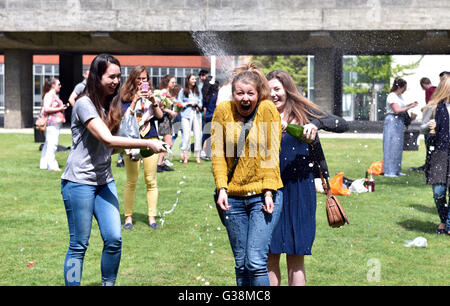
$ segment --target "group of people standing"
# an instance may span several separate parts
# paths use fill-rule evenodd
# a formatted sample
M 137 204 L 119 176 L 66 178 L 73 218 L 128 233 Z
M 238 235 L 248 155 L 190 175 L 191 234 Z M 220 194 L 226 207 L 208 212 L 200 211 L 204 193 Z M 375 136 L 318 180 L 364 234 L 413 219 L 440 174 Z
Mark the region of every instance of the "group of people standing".
M 449 144 L 450 134 L 449 130 L 450 92 L 450 72 L 445 71 L 439 74 L 440 82 L 437 87 L 433 86 L 428 78 L 421 78 L 420 84 L 425 93 L 426 106 L 422 109 L 423 113 L 422 123 L 420 129 L 425 135 L 426 156 L 424 165 L 417 169 L 424 171 L 427 184 L 432 185 L 433 195 L 440 222 L 436 230 L 437 234 L 450 234 L 450 216 L 446 197 L 447 189 L 450 184 L 450 165 L 449 161 L 450 151 Z M 402 155 L 405 129 L 411 120 L 415 119 L 415 115 L 409 116 L 408 110 L 419 105 L 417 101 L 407 104 L 402 94 L 407 90 L 407 82 L 401 78 L 396 78 L 393 82 L 390 92 L 387 98 L 387 114 L 384 121 L 383 140 L 383 174 L 387 177 L 405 176 L 401 171 Z
M 142 157 L 147 193 L 149 227 L 156 229 L 156 205 L 158 196 L 156 178 L 157 167 L 172 140 L 173 121 L 180 115 L 183 137 L 182 163 L 187 163 L 186 155 L 189 151 L 191 128 L 196 133 L 202 124 L 200 120 L 202 107 L 207 121 L 211 126 L 211 153 L 214 178 L 219 192 L 217 204 L 224 213 L 224 219 L 236 263 L 236 280 L 238 285 L 279 285 L 281 277 L 279 267 L 280 253 L 287 253 L 289 285 L 305 285 L 304 255 L 310 255 L 315 233 L 315 187 L 313 179 L 319 171 L 328 176 L 325 159 L 317 134 L 319 129 L 343 133 L 348 127 L 344 119 L 326 113 L 299 93 L 291 76 L 285 71 L 274 71 L 266 77 L 253 63 L 235 70 L 231 78 L 231 99 L 217 104 L 219 82 L 207 78 L 200 91 L 195 75 L 188 76 L 184 87 L 176 93 L 174 76 L 169 75 L 163 78 L 159 88 L 184 107 L 178 114 L 174 109 L 165 109 L 154 96 L 151 85 L 148 89 L 141 86 L 150 79 L 144 66 L 135 67 L 124 84 L 120 87 L 121 63 L 111 54 L 99 54 L 92 62 L 85 80 L 85 89 L 75 96 L 71 118 L 72 146 L 61 180 L 61 191 L 66 211 L 69 229 L 69 245 L 64 264 L 65 285 L 80 285 L 84 258 L 88 246 L 93 217 L 96 218 L 104 244 L 101 262 L 102 286 L 115 285 L 120 262 L 122 242 L 120 212 L 117 191 L 111 169 L 111 154 L 134 148 L 146 149 L 158 154 Z M 122 118 L 127 114 L 135 112 L 143 98 L 150 100 L 153 113 L 144 136 L 138 139 L 117 136 Z M 125 229 L 132 229 L 132 209 L 140 162 L 125 154 L 124 159 L 127 177 L 124 195 L 125 209 Z M 235 155 L 227 156 L 230 146 L 237 150 L 239 132 L 228 130 L 232 126 L 238 129 L 251 117 L 252 126 L 244 139 L 244 153 L 240 155 L 232 178 L 226 177 Z M 66 106 L 56 97 L 60 85 L 58 80 L 44 101 L 45 111 L 63 112 Z M 284 132 L 288 123 L 304 125 L 307 138 L 314 140 L 310 145 L 300 141 Z M 194 140 L 195 160 L 199 163 L 204 142 Z M 251 148 L 258 148 L 258 154 L 252 155 Z
M 280 262 L 280 254 L 287 253 L 288 285 L 304 285 L 306 281 L 304 262 L 304 255 L 310 255 L 315 235 L 316 224 L 315 220 L 316 196 L 314 177 L 320 177 L 319 171 L 328 176 L 328 170 L 317 132 L 320 129 L 336 132 L 344 132 L 349 128 L 345 119 L 326 113 L 299 92 L 291 76 L 285 71 L 273 71 L 266 76 L 252 63 L 235 73 L 231 83 L 232 100 L 220 103 L 217 107 L 212 120 L 212 152 L 213 172 L 218 193 L 217 204 L 225 225 L 235 260 L 236 284 L 243 286 L 258 286 L 280 285 L 281 279 Z M 303 125 L 305 137 L 313 141 L 310 145 L 292 136 L 285 131 L 287 124 Z
M 208 78 L 199 86 L 196 75 L 189 75 L 183 87 L 177 89 L 175 76 L 168 75 L 163 78 L 159 88 L 166 96 L 183 105 L 179 113 L 173 108 L 164 108 L 154 96 L 151 84 L 149 88 L 141 86 L 151 80 L 144 65 L 135 67 L 124 84 L 120 86 L 121 67 L 119 61 L 109 54 L 99 54 L 92 62 L 85 79 L 85 88 L 74 96 L 71 102 L 73 108 L 71 121 L 72 145 L 61 181 L 61 191 L 67 215 L 70 239 L 64 265 L 65 285 L 80 285 L 84 256 L 88 248 L 93 216 L 97 220 L 104 244 L 101 263 L 102 285 L 115 285 L 120 262 L 122 241 L 119 202 L 111 167 L 111 154 L 134 148 L 146 149 L 156 153 L 142 159 L 147 190 L 149 226 L 154 229 L 159 228 L 155 220 L 158 197 L 156 177 L 157 169 L 164 161 L 164 154 L 172 144 L 173 128 L 178 116 L 181 122 L 182 138 L 181 163 L 188 164 L 191 129 L 194 134 L 195 162 L 201 163 L 201 152 L 205 150 L 205 141 L 202 137 L 202 116 L 211 127 L 211 144 L 212 169 L 218 193 L 216 202 L 226 228 L 235 261 L 236 284 L 243 286 L 281 285 L 280 254 L 286 254 L 289 285 L 306 285 L 304 255 L 311 255 L 316 229 L 316 199 L 315 178 L 329 175 L 326 161 L 318 135 L 318 130 L 342 133 L 349 129 L 346 121 L 321 109 L 299 92 L 292 77 L 285 71 L 277 70 L 265 75 L 252 63 L 235 70 L 225 88 L 230 91 L 228 99 L 220 101 L 219 83 Z M 446 190 L 450 183 L 449 141 L 450 137 L 450 76 L 445 72 L 425 109 L 423 130 L 428 133 L 427 142 L 428 150 L 426 168 L 427 183 L 433 185 L 433 193 L 440 220 L 437 232 L 450 234 L 450 216 L 446 199 Z M 388 100 L 388 109 L 383 134 L 384 176 L 401 176 L 401 151 L 394 145 L 403 143 L 404 117 L 400 115 L 417 104 L 405 104 L 402 95 L 406 89 L 406 81 L 395 78 Z M 44 86 L 43 111 L 48 115 L 47 138 L 41 158 L 41 168 L 58 171 L 59 167 L 55 164 L 53 148 L 64 116 L 65 105 L 57 96 L 61 85 L 58 79 L 52 79 Z M 135 112 L 142 99 L 150 100 L 153 114 L 148 123 L 149 127 L 140 139 L 116 136 L 124 115 Z M 140 162 L 125 154 L 124 159 L 127 178 L 124 195 L 125 209 L 125 229 L 132 229 L 132 210 Z M 287 124 L 302 125 L 307 142 L 302 141 L 286 132 Z
M 84 256 L 87 251 L 93 216 L 97 220 L 104 243 L 101 265 L 102 285 L 114 285 L 117 275 L 121 254 L 121 226 L 118 196 L 111 169 L 111 153 L 122 153 L 126 171 L 126 183 L 124 192 L 125 220 L 123 228 L 129 230 L 133 229 L 132 214 L 136 187 L 141 163 L 143 164 L 147 195 L 149 226 L 153 229 L 159 229 L 156 219 L 158 195 L 156 176 L 158 169 L 164 162 L 164 155 L 172 144 L 173 121 L 179 114 L 182 122 L 183 146 L 183 162 L 187 163 L 189 157 L 191 128 L 194 128 L 196 161 L 200 162 L 199 158 L 201 149 L 202 95 L 198 88 L 196 75 L 189 75 L 183 88 L 176 88 L 176 78 L 171 75 L 164 76 L 159 86 L 161 94 L 175 102 L 167 109 L 155 95 L 146 66 L 137 66 L 133 68 L 124 84 L 120 86 L 121 72 L 119 60 L 108 54 L 99 54 L 92 62 L 83 82 L 76 87 L 70 99 L 73 107 L 71 122 L 72 146 L 61 181 L 61 189 L 68 220 L 70 240 L 64 266 L 65 285 L 80 285 Z M 123 117 L 129 114 L 135 114 L 141 120 L 145 120 L 139 116 L 150 110 L 152 114 L 146 122 L 138 122 L 146 129 L 140 130 L 140 139 L 116 136 Z M 66 107 L 58 97 L 60 85 L 58 79 L 53 79 L 55 83 L 45 94 L 43 111 L 49 116 L 54 112 L 62 115 L 58 127 L 64 122 L 63 112 Z M 129 154 L 125 154 L 123 149 L 146 149 L 158 154 L 137 158 Z M 215 105 L 213 94 L 217 96 L 218 87 L 211 88 L 212 83 L 206 86 L 208 102 Z M 183 106 L 180 112 L 176 112 L 176 101 Z M 47 142 L 51 139 L 49 125 L 47 129 Z M 203 113 L 215 111 L 209 106 Z M 200 127 L 200 135 L 196 134 Z M 143 102 L 151 101 L 150 105 Z

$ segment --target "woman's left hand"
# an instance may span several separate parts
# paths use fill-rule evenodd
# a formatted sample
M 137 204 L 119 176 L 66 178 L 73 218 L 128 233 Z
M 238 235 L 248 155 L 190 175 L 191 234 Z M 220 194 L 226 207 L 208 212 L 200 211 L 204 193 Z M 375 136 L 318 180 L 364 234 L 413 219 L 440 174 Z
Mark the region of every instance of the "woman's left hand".
M 271 214 L 273 213 L 274 207 L 273 198 L 270 196 L 265 196 L 265 204 L 261 206 L 265 212 Z
M 316 137 L 318 129 L 314 124 L 310 123 L 307 124 L 303 126 L 304 129 L 303 134 L 306 138 L 306 139 L 314 141 Z

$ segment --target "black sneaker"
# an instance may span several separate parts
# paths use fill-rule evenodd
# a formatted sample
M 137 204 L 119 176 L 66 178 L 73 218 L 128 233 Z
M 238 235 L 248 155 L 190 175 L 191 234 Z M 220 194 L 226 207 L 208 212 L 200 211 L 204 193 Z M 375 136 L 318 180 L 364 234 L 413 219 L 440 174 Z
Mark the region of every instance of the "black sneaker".
M 161 166 L 162 170 L 165 171 L 174 171 L 174 169 L 169 167 L 170 166 L 168 166 L 164 164 L 164 165 Z
M 159 173 L 164 171 L 163 166 L 161 165 L 157 165 L 157 172 Z

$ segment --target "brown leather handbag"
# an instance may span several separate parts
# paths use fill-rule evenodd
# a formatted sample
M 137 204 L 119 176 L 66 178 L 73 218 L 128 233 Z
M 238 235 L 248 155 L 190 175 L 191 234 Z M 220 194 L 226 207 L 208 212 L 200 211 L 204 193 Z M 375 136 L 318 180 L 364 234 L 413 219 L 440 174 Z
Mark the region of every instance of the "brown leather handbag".
M 344 210 L 336 197 L 332 194 L 328 179 L 329 178 L 324 178 L 321 171 L 319 171 L 322 182 L 323 188 L 326 193 L 327 197 L 326 204 L 326 210 L 329 226 L 334 227 L 340 227 L 346 224 L 344 223 L 350 224 Z

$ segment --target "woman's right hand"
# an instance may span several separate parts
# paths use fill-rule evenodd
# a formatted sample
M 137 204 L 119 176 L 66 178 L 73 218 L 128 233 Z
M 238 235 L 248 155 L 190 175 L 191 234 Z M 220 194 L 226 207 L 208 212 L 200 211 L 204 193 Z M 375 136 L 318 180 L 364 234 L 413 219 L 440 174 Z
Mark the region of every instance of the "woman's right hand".
M 435 119 L 432 119 L 428 121 L 428 125 L 429 129 L 435 129 L 436 127 L 436 123 Z
M 147 148 L 154 152 L 155 153 L 162 153 L 167 152 L 166 148 L 164 146 L 164 142 L 162 142 L 159 140 L 153 139 L 149 139 L 148 141 Z
M 229 210 L 228 197 L 227 192 L 225 188 L 221 188 L 219 191 L 219 194 L 218 199 L 216 204 L 219 205 L 222 210 Z
M 418 104 L 418 102 L 416 101 L 414 102 L 409 104 L 409 107 L 412 108 L 416 107 Z

